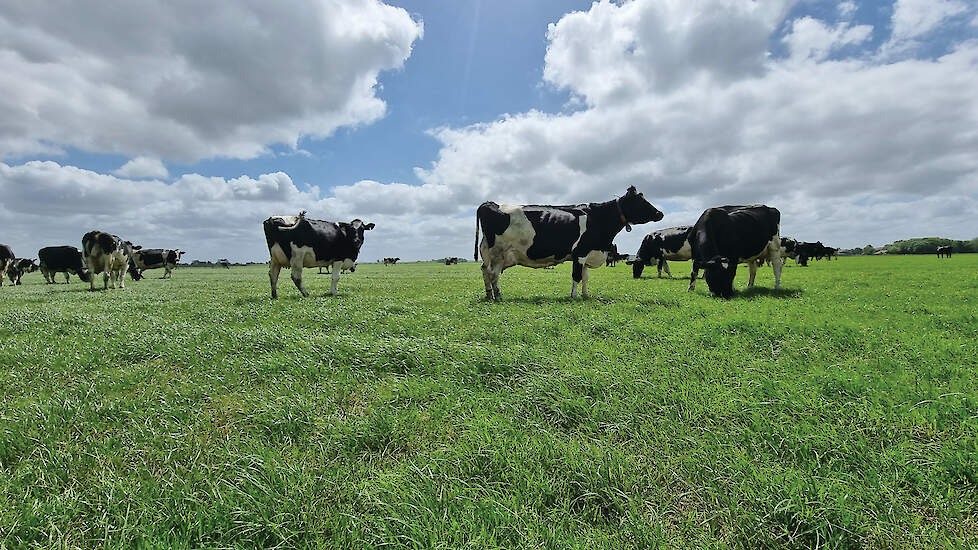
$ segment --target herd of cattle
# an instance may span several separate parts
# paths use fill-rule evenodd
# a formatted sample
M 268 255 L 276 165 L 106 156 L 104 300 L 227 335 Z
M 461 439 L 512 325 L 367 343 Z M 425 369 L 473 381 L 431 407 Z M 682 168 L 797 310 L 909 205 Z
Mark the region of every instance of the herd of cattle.
M 83 250 L 68 245 L 43 247 L 39 250 L 37 260 L 16 257 L 9 245 L 0 245 L 0 287 L 5 273 L 13 284 L 18 285 L 23 274 L 40 270 L 47 284 L 56 284 L 55 276 L 59 273 L 64 273 L 66 285 L 72 274 L 89 283 L 91 290 L 95 289 L 95 275 L 102 274 L 105 288 L 118 286 L 124 288 L 124 275 L 127 271 L 133 280 L 141 280 L 144 270 L 164 268 L 163 278 L 169 277 L 184 252 L 180 250 L 160 249 L 144 249 L 109 233 L 92 231 L 82 237 Z
M 659 221 L 665 216 L 631 185 L 623 196 L 605 202 L 571 205 L 512 205 L 483 202 L 476 211 L 475 260 L 481 256 L 486 299 L 501 300 L 500 273 L 515 265 L 544 269 L 566 261 L 573 261 L 571 297 L 588 294 L 589 269 L 625 260 L 632 266 L 634 278 L 640 278 L 645 266 L 656 265 L 660 278 L 663 270 L 671 277 L 668 261 L 692 261 L 689 289 L 693 290 L 701 270 L 712 295 L 730 299 L 738 264 L 746 264 L 750 270 L 748 286 L 754 285 L 757 269 L 766 263 L 772 266 L 777 290 L 780 286 L 784 257 L 806 266 L 809 259 L 833 258 L 839 249 L 824 246 L 821 242 L 802 242 L 780 235 L 781 214 L 777 209 L 763 205 L 723 206 L 706 209 L 694 225 L 655 230 L 646 235 L 634 259 L 619 253 L 613 241 L 622 230 L 631 231 L 633 225 Z M 9 246 L 0 244 L 0 272 L 17 285 L 23 273 L 40 269 L 48 283 L 53 284 L 56 273 L 74 274 L 95 288 L 94 275 L 103 274 L 105 288 L 123 287 L 126 270 L 137 281 L 146 269 L 165 268 L 163 278 L 169 277 L 184 251 L 164 249 L 144 249 L 111 234 L 93 230 L 82 237 L 83 250 L 70 246 L 52 246 L 38 250 L 39 263 L 15 257 Z M 310 295 L 302 283 L 302 269 L 308 267 L 331 268 L 332 282 L 330 294 L 335 295 L 341 272 L 353 271 L 366 233 L 376 225 L 356 219 L 348 223 L 307 218 L 304 211 L 295 216 L 272 216 L 262 223 L 270 256 L 269 275 L 272 298 L 277 298 L 277 284 L 281 268 L 290 268 L 292 281 L 304 296 Z M 383 258 L 384 265 L 395 265 L 400 258 Z M 460 257 L 445 258 L 446 266 L 458 263 Z M 950 247 L 942 247 L 937 253 L 951 255 Z

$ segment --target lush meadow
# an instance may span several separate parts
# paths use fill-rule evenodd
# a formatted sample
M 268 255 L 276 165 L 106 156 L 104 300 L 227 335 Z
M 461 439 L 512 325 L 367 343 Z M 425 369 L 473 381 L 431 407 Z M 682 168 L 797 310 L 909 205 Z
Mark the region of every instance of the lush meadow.
M 24 286 L 0 288 L 0 547 L 211 547 L 334 546 L 610 548 L 617 547 L 966 547 L 978 544 L 978 255 L 956 255 L 949 261 L 929 256 L 859 257 L 784 269 L 784 290 L 774 292 L 771 268 L 760 270 L 757 289 L 745 292 L 747 269 L 738 272 L 738 296 L 727 302 L 709 297 L 704 280 L 689 294 L 686 279 L 656 280 L 653 268 L 636 281 L 625 264 L 592 272 L 590 300 L 569 300 L 570 265 L 551 270 L 511 269 L 501 279 L 504 302 L 486 303 L 478 264 L 365 265 L 341 280 L 339 297 L 324 297 L 330 278 L 305 270 L 311 298 L 302 299 L 284 271 L 278 301 L 270 301 L 266 268 L 177 269 L 172 280 L 127 281 L 126 290 L 89 293 L 86 284 L 44 285 L 39 273 L 24 276 Z M 687 274 L 690 264 L 674 263 L 674 274 Z

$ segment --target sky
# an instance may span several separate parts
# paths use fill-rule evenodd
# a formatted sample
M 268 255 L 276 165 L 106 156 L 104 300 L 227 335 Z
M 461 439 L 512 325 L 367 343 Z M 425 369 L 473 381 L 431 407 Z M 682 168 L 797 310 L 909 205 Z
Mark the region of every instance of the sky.
M 966 0 L 827 1 L 805 0 L 640 0 L 616 2 L 482 0 L 246 0 L 208 5 L 186 0 L 140 0 L 121 3 L 3 2 L 0 8 L 0 239 L 22 257 L 34 257 L 41 246 L 80 243 L 82 234 L 97 228 L 148 247 L 182 248 L 187 258 L 268 261 L 261 220 L 306 210 L 310 218 L 373 222 L 359 259 L 472 257 L 476 208 L 481 202 L 557 204 L 609 201 L 634 185 L 666 215 L 662 221 L 619 234 L 618 249 L 634 253 L 646 231 L 694 222 L 704 208 L 724 204 L 765 203 L 782 211 L 782 234 L 848 248 L 928 235 L 970 240 L 978 233 L 978 6 Z

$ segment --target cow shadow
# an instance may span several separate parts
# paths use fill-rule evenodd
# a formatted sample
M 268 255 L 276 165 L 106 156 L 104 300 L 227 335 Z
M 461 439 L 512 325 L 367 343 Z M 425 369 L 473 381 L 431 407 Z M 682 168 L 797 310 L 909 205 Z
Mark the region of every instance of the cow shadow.
M 804 291 L 799 288 L 786 288 L 776 289 L 768 287 L 753 286 L 736 292 L 734 298 L 751 300 L 757 298 L 795 299 L 803 297 Z

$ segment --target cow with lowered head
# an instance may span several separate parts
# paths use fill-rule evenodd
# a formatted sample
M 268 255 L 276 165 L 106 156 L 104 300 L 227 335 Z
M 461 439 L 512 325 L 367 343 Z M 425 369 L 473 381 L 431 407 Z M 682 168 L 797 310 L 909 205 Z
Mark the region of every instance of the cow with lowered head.
M 668 261 L 687 261 L 691 259 L 691 250 L 688 238 L 692 226 L 680 226 L 650 232 L 643 240 L 634 260 L 628 262 L 633 267 L 633 278 L 640 278 L 646 265 L 652 266 L 653 262 L 657 264 L 658 277 L 662 278 L 663 269 L 671 279 L 672 275 L 669 269 Z
M 693 291 L 697 274 L 700 269 L 705 270 L 705 279 L 712 294 L 727 299 L 733 296 L 733 282 L 738 263 L 747 263 L 750 269 L 749 286 L 753 286 L 759 260 L 770 260 L 775 274 L 775 289 L 779 289 L 782 268 L 781 253 L 781 240 L 779 236 L 780 213 L 777 209 L 762 205 L 726 206 L 707 209 L 693 226 L 689 237 L 693 262 L 693 270 L 689 289 Z
M 6 271 L 7 276 L 13 285 L 20 285 L 22 275 L 26 273 L 30 273 L 35 271 L 39 268 L 33 259 L 16 258 L 11 262 L 9 262 Z
M 281 267 L 291 267 L 291 278 L 303 296 L 309 296 L 309 292 L 302 286 L 302 268 L 332 266 L 332 284 L 330 294 L 335 296 L 341 272 L 354 267 L 364 240 L 364 232 L 375 227 L 373 223 L 364 224 L 361 220 L 355 219 L 348 223 L 309 219 L 303 210 L 298 216 L 273 216 L 262 222 L 271 259 L 269 272 L 272 299 L 277 298 L 277 284 Z
M 164 273 L 161 279 L 165 279 L 172 276 L 172 271 L 180 260 L 181 256 L 185 252 L 178 249 L 144 249 L 134 250 L 129 268 L 129 272 L 133 280 L 140 280 L 143 276 L 144 271 L 150 269 L 164 268 Z
M 84 282 L 91 282 L 91 275 L 84 261 L 82 253 L 78 248 L 71 246 L 52 246 L 42 248 L 38 252 L 40 270 L 48 284 L 55 284 L 55 274 L 64 273 L 67 285 L 69 282 L 69 274 L 75 274 Z
M 10 246 L 5 244 L 0 244 L 0 287 L 3 283 L 3 279 L 9 265 L 14 262 L 15 256 Z
M 82 242 L 85 259 L 92 275 L 90 281 L 90 290 L 95 291 L 94 275 L 103 273 L 104 289 L 108 289 L 110 278 L 112 283 L 112 288 L 115 289 L 117 281 L 120 288 L 124 289 L 124 275 L 130 264 L 133 250 L 140 250 L 139 246 L 134 247 L 130 241 L 125 241 L 115 235 L 99 231 L 91 231 L 83 236 Z
M 501 300 L 498 279 L 503 270 L 516 265 L 537 268 L 552 266 L 569 260 L 573 261 L 571 297 L 576 297 L 579 283 L 582 295 L 587 296 L 588 269 L 603 266 L 615 236 L 624 228 L 631 230 L 630 225 L 662 220 L 663 215 L 632 185 L 622 197 L 605 202 L 563 206 L 535 205 L 510 205 L 486 202 L 478 207 L 476 219 L 476 261 L 481 251 L 486 298 L 492 300 Z M 484 234 L 480 245 L 479 236 L 480 228 Z

